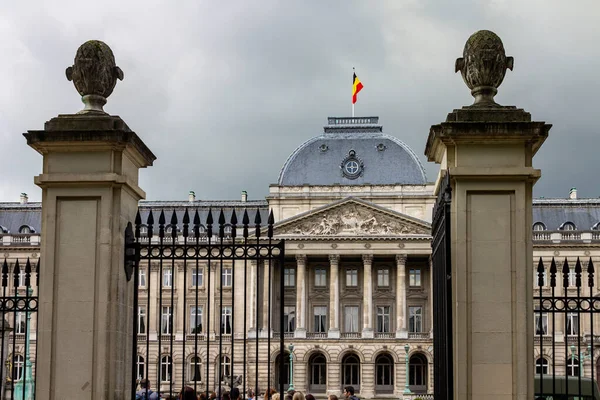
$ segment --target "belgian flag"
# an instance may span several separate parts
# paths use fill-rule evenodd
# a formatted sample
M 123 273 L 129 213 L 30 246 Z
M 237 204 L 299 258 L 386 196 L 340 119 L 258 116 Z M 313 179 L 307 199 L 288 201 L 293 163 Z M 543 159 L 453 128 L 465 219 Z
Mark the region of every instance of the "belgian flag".
M 353 75 L 353 87 L 352 100 L 352 104 L 355 104 L 357 100 L 357 94 L 362 90 L 363 86 L 363 85 L 354 72 Z

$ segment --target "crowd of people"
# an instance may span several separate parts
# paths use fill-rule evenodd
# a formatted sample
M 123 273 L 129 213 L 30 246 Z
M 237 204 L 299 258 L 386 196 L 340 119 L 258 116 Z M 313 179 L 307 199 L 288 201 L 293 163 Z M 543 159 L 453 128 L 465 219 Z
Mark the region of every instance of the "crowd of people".
M 299 391 L 289 391 L 285 393 L 283 399 L 281 398 L 281 394 L 272 388 L 261 395 L 257 397 L 252 390 L 248 391 L 246 399 L 244 399 L 239 389 L 236 386 L 229 391 L 224 391 L 219 399 L 215 392 L 210 392 L 208 399 L 206 392 L 197 393 L 192 387 L 187 386 L 181 389 L 176 398 L 170 395 L 163 397 L 157 392 L 151 391 L 150 382 L 146 379 L 140 380 L 140 389 L 136 393 L 136 400 L 156 400 L 161 399 L 184 400 L 277 400 L 316 400 L 313 394 L 304 394 Z M 354 393 L 354 388 L 351 386 L 344 387 L 343 400 L 359 400 Z M 336 394 L 330 394 L 327 400 L 340 400 Z

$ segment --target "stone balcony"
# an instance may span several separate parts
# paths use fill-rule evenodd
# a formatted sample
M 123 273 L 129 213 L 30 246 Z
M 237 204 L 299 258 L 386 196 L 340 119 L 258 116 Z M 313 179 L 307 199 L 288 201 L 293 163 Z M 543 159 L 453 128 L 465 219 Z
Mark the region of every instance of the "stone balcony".
M 7 246 L 30 247 L 36 247 L 40 246 L 40 234 L 0 234 L 0 246 Z

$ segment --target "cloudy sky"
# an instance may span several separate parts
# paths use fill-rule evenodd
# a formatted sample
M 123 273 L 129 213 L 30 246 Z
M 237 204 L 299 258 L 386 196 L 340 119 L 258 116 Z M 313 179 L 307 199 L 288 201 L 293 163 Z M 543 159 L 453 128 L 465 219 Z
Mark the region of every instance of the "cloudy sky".
M 33 183 L 33 176 L 41 172 L 41 156 L 27 146 L 22 132 L 42 128 L 45 121 L 57 115 L 77 112 L 83 107 L 72 84 L 65 79 L 64 69 L 72 63 L 78 45 L 89 39 L 101 39 L 111 46 L 126 79 L 118 83 L 105 108 L 111 114 L 120 115 L 158 157 L 154 167 L 141 171 L 141 185 L 151 199 L 186 199 L 188 190 L 194 190 L 200 199 L 238 199 L 242 190 L 247 190 L 251 199 L 264 198 L 288 155 L 301 143 L 321 132 L 328 116 L 349 116 L 352 66 L 365 84 L 356 107 L 356 116 L 379 115 L 385 131 L 405 141 L 420 157 L 432 181 L 439 167 L 426 161 L 423 152 L 430 125 L 443 121 L 450 110 L 473 102 L 459 74 L 454 74 L 454 64 L 470 34 L 479 29 L 492 29 L 502 38 L 508 55 L 515 56 L 515 70 L 508 74 L 495 100 L 504 105 L 517 105 L 532 113 L 533 118 L 554 124 L 550 136 L 534 160 L 544 176 L 535 187 L 535 196 L 564 197 L 573 185 L 583 197 L 600 197 L 598 174 L 600 90 L 600 3 L 596 1 L 533 0 L 459 1 L 396 0 L 382 1 L 318 0 L 284 1 L 267 0 L 213 1 L 102 0 L 95 1 L 5 2 L 0 7 L 0 174 L 0 201 L 17 201 L 20 192 L 28 192 L 31 200 L 39 201 L 42 193 Z

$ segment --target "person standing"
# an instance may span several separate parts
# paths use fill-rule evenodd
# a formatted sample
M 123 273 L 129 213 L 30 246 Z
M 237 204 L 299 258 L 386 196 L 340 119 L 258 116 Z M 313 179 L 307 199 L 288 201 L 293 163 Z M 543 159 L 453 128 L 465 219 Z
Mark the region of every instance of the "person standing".
M 159 398 L 159 394 L 151 390 L 150 385 L 150 381 L 147 379 L 141 379 L 139 383 L 140 385 L 140 390 L 136 392 L 136 400 L 158 400 Z
M 344 387 L 344 397 L 348 400 L 359 400 L 354 394 L 354 390 L 353 386 L 348 386 Z

